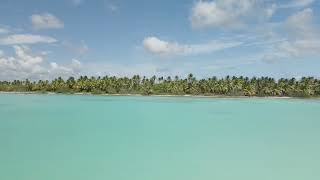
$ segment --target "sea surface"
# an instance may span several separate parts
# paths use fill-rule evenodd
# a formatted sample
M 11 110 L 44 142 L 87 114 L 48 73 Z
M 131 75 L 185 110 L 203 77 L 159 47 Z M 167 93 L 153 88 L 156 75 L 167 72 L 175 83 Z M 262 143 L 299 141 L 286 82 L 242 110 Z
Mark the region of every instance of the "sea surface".
M 249 98 L 202 98 L 180 97 L 151 97 L 47 95 L 0 94 L 0 180 L 320 180 L 320 100 Z

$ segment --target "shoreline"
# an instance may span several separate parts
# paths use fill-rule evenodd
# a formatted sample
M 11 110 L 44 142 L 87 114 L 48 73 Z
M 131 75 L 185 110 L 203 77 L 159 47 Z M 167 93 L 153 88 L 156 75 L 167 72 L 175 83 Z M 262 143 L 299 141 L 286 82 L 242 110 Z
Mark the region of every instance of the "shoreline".
M 145 97 L 180 97 L 199 98 L 223 98 L 230 99 L 234 98 L 241 99 L 253 98 L 266 99 L 320 99 L 320 97 L 293 97 L 285 96 L 281 97 L 277 96 L 264 96 L 266 97 L 260 96 L 234 96 L 214 95 L 207 95 L 209 96 L 203 95 L 180 95 L 160 94 L 147 95 L 137 94 L 103 94 L 83 93 L 66 93 L 46 92 L 14 92 L 0 91 L 0 94 L 12 94 L 31 95 L 54 95 L 81 96 L 120 96 Z

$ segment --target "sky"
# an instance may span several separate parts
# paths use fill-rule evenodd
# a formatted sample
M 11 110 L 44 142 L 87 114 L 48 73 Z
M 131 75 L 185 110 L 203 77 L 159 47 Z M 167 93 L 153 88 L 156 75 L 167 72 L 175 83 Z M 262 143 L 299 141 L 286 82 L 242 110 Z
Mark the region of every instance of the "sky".
M 132 76 L 136 74 L 143 76 L 185 76 L 191 72 L 199 78 L 232 76 L 268 76 L 276 78 L 286 78 L 308 76 L 320 77 L 320 0 L 173 0 L 134 0 L 30 0 L 26 1 L 16 0 L 0 0 L 0 80 L 27 79 L 52 79 L 59 76 L 64 77 L 85 75 L 92 76 Z

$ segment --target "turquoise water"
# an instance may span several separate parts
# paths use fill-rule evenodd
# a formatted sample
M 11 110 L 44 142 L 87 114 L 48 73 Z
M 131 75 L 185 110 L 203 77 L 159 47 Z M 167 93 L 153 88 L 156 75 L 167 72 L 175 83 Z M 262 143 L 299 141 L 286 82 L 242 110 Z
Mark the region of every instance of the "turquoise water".
M 58 95 L 20 95 L 0 94 L 0 180 L 215 180 L 320 180 L 320 100 L 281 99 L 221 99 L 199 98 L 139 97 L 70 96 Z

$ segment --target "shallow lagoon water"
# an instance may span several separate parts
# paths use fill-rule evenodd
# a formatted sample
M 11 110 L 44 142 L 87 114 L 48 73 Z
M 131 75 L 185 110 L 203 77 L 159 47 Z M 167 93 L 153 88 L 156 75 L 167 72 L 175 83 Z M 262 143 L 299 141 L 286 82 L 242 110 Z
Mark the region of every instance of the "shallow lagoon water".
M 30 95 L 16 94 L 0 94 L 0 179 L 7 180 L 210 180 L 214 179 L 221 180 L 320 180 L 320 100 L 244 98 L 235 99 L 219 98 L 162 97 L 102 96 Z

